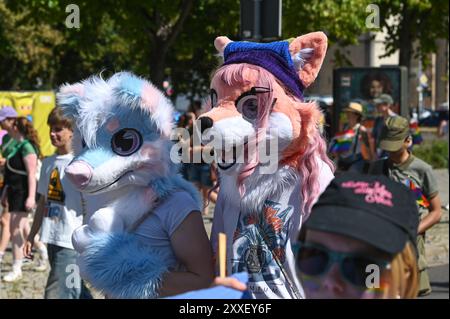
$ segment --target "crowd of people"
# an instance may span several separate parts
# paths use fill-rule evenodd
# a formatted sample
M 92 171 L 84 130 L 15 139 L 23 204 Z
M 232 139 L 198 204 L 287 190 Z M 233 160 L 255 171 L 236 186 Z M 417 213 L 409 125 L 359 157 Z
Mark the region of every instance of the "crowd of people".
M 0 245 L 0 263 L 10 240 L 11 241 L 13 254 L 13 262 L 12 271 L 4 276 L 3 280 L 7 282 L 13 282 L 22 278 L 23 250 L 24 243 L 30 232 L 29 214 L 35 208 L 37 179 L 39 162 L 42 157 L 40 152 L 38 136 L 31 122 L 26 117 L 19 117 L 14 109 L 10 107 L 5 107 L 0 112 L 0 126 L 8 133 L 3 137 L 1 165 L 4 171 L 4 177 L 1 201 L 3 207 L 2 218 L 2 235 Z M 48 257 L 46 246 L 41 241 L 35 240 L 36 246 L 41 254 L 36 270 L 45 270 Z
M 200 101 L 194 101 L 189 107 L 187 111 L 180 116 L 177 122 L 177 127 L 180 128 L 186 129 L 188 133 L 188 138 L 185 140 L 180 136 L 178 143 L 185 144 L 189 154 L 189 158 L 187 161 L 183 161 L 181 167 L 181 173 L 185 179 L 195 184 L 198 189 L 199 190 L 203 200 L 203 216 L 207 217 L 211 217 L 209 213 L 211 205 L 209 205 L 210 202 L 215 203 L 217 199 L 218 187 L 214 187 L 217 181 L 217 168 L 214 163 L 208 163 L 203 159 L 202 152 L 213 152 L 212 147 L 201 145 L 194 145 L 194 125 L 196 120 L 202 113 L 202 106 Z M 200 158 L 200 163 L 193 162 L 194 158 Z
M 393 99 L 389 94 L 381 94 L 373 100 L 378 114 L 370 133 L 361 123 L 362 117 L 362 105 L 352 101 L 345 110 L 349 127 L 353 128 L 357 133 L 351 136 L 351 148 L 343 152 L 334 152 L 338 169 L 341 174 L 348 171 L 352 171 L 370 175 L 387 176 L 392 180 L 408 187 L 415 196 L 420 220 L 417 235 L 417 242 L 419 278 L 419 295 L 428 295 L 431 291 L 430 283 L 427 271 L 427 264 L 425 256 L 425 239 L 426 231 L 439 222 L 441 217 L 441 202 L 436 179 L 431 166 L 412 154 L 413 138 L 409 120 L 400 116 L 392 111 Z
M 73 230 L 82 225 L 83 221 L 82 197 L 64 177 L 64 167 L 73 159 L 71 142 L 72 138 L 72 123 L 62 116 L 60 108 L 56 108 L 49 114 L 48 121 L 51 143 L 56 149 L 56 154 L 44 159 L 40 153 L 37 133 L 29 119 L 19 116 L 12 107 L 5 107 L 0 110 L 0 124 L 7 133 L 2 140 L 2 166 L 4 177 L 2 188 L 2 236 L 0 262 L 2 262 L 9 240 L 11 239 L 13 258 L 12 270 L 1 278 L 4 282 L 11 283 L 21 280 L 24 260 L 32 263 L 35 248 L 39 254 L 32 270 L 37 271 L 45 271 L 50 268 L 44 294 L 44 298 L 65 299 L 90 298 L 90 293 L 81 282 L 79 276 L 74 278 L 74 282 L 69 287 L 66 283 L 68 265 L 75 265 L 77 256 L 72 245 L 71 238 Z M 34 220 L 30 229 L 30 214 Z
M 338 169 L 336 177 L 321 195 L 293 246 L 296 253 L 297 276 L 302 283 L 306 298 L 410 298 L 431 293 L 425 256 L 425 236 L 427 231 L 441 219 L 441 204 L 437 184 L 431 166 L 414 156 L 411 151 L 412 139 L 408 120 L 394 113 L 390 108 L 392 100 L 389 95 L 383 94 L 373 100 L 379 114 L 371 131 L 363 125 L 363 106 L 353 101 L 344 110 L 349 128 L 353 132 L 350 145 L 345 151 L 334 153 Z M 18 116 L 13 108 L 5 107 L 0 110 L 0 125 L 8 133 L 2 139 L 0 164 L 4 175 L 1 202 L 3 208 L 1 219 L 0 263 L 10 240 L 12 245 L 13 259 L 12 270 L 1 278 L 5 282 L 14 282 L 22 279 L 22 267 L 24 260 L 33 259 L 33 251 L 38 250 L 39 257 L 34 270 L 43 271 L 50 267 L 44 298 L 92 298 L 82 279 L 70 287 L 66 285 L 67 265 L 76 264 L 77 254 L 72 245 L 71 237 L 74 230 L 84 224 L 83 196 L 64 177 L 64 169 L 73 159 L 71 142 L 73 133 L 72 122 L 63 116 L 58 106 L 49 114 L 50 138 L 56 154 L 43 160 L 39 147 L 39 140 L 31 122 L 26 118 Z M 181 167 L 182 175 L 197 186 L 203 198 L 203 215 L 208 216 L 209 202 L 215 203 L 217 196 L 217 167 L 203 161 L 199 163 L 184 162 Z M 190 156 L 197 152 L 205 152 L 205 146 L 194 146 L 192 139 L 196 120 L 201 114 L 201 105 L 197 102 L 179 118 L 177 125 L 190 131 L 190 140 L 180 138 L 179 142 L 187 144 Z M 367 265 L 376 265 L 381 271 L 381 285 L 367 289 Z M 213 282 L 243 290 L 246 286 L 232 278 L 218 279 Z M 30 213 L 34 219 L 30 230 Z

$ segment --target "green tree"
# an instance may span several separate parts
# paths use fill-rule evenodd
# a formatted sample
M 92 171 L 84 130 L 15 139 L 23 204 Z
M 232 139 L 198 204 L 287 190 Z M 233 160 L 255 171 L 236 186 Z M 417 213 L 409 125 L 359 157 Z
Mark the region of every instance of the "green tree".
M 219 65 L 220 59 L 217 54 L 213 44 L 216 37 L 222 35 L 226 35 L 233 39 L 238 39 L 239 21 L 239 2 L 234 0 L 204 0 L 198 2 L 179 37 L 170 55 L 169 54 L 167 73 L 174 85 L 175 93 L 185 93 L 191 101 L 200 96 L 204 96 L 209 90 L 210 76 L 213 70 Z
M 410 71 L 411 62 L 412 58 L 420 56 L 427 62 L 426 58 L 428 54 L 436 51 L 436 39 L 448 39 L 449 15 L 449 2 L 445 0 L 380 0 L 375 2 L 379 5 L 380 9 L 382 26 L 387 31 L 386 46 L 386 52 L 384 56 L 388 56 L 399 50 L 399 64 L 407 67 Z
M 24 10 L 20 13 L 14 12 L 8 8 L 5 0 L 0 0 L 0 16 L 1 20 L 0 27 L 0 85 L 2 89 L 28 89 L 38 87 L 45 83 L 52 83 L 56 75 L 57 66 L 53 57 L 57 54 L 54 49 L 63 42 L 63 37 L 61 33 L 54 29 L 48 24 L 44 22 L 31 21 L 27 19 L 30 10 Z
M 358 37 L 362 34 L 368 31 L 365 25 L 365 21 L 367 16 L 366 7 L 372 1 L 364 0 L 350 0 L 334 1 L 332 0 L 310 1 L 283 0 L 283 35 L 285 38 L 297 36 L 306 33 L 314 31 L 324 31 L 327 35 L 331 45 L 336 44 L 344 46 L 358 43 Z
M 2 61 L 0 68 L 0 85 L 7 88 L 34 88 L 38 77 L 45 87 L 55 87 L 64 82 L 73 82 L 104 70 L 105 74 L 127 69 L 149 78 L 159 87 L 166 78 L 170 80 L 177 94 L 187 94 L 190 99 L 204 95 L 207 89 L 211 72 L 219 64 L 213 44 L 214 38 L 220 35 L 226 35 L 233 39 L 238 39 L 240 7 L 238 0 L 156 0 L 150 1 L 134 0 L 122 1 L 100 0 L 95 1 L 81 0 L 0 0 L 0 57 Z M 414 47 L 413 43 L 417 40 L 423 56 L 435 49 L 435 39 L 441 37 L 448 38 L 448 2 L 425 0 L 377 0 L 381 13 L 381 27 L 385 27 L 388 33 L 386 56 L 400 49 L 400 64 L 409 66 Z M 310 1 L 283 0 L 283 38 L 288 38 L 314 31 L 323 30 L 328 36 L 330 45 L 345 46 L 358 43 L 358 37 L 371 31 L 365 25 L 367 15 L 366 8 L 373 0 Z M 64 22 L 68 14 L 65 10 L 66 6 L 73 3 L 80 7 L 80 29 L 68 29 Z M 335 57 L 345 61 L 345 55 L 338 50 Z M 392 25 L 386 22 L 396 16 Z
M 18 2 L 10 1 L 9 6 L 17 15 L 26 12 L 27 18 L 36 24 L 40 21 L 44 21 L 62 34 L 64 42 L 55 46 L 57 63 L 55 81 L 51 84 L 75 81 L 104 69 L 109 73 L 127 69 L 149 78 L 160 87 L 164 79 L 170 78 L 175 88 L 176 93 L 190 93 L 191 98 L 204 90 L 211 71 L 218 62 L 214 54 L 213 40 L 218 34 L 237 35 L 239 19 L 239 2 L 234 0 L 188 0 L 166 1 L 162 0 L 148 1 L 133 0 L 123 1 L 100 0 L 96 1 L 78 0 L 25 0 Z M 80 11 L 80 29 L 68 29 L 64 24 L 67 14 L 64 9 L 71 3 L 78 4 Z
M 363 34 L 368 32 L 365 22 L 368 14 L 365 8 L 373 1 L 363 0 L 346 0 L 336 1 L 332 0 L 308 1 L 283 0 L 283 38 L 295 37 L 299 35 L 315 31 L 322 31 L 326 33 L 329 41 L 329 46 L 337 46 L 334 57 L 337 66 L 351 65 L 351 61 L 347 58 L 345 53 L 340 49 L 350 45 L 358 44 L 358 38 Z

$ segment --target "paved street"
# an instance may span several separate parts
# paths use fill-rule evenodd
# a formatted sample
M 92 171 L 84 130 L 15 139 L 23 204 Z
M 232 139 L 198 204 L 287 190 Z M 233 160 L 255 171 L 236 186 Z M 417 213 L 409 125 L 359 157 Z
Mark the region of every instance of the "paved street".
M 429 271 L 430 280 L 432 288 L 432 293 L 428 296 L 421 298 L 424 299 L 449 299 L 449 264 L 439 266 L 430 268 Z
M 427 260 L 430 267 L 449 263 L 449 212 L 443 209 L 443 215 L 440 223 L 427 232 L 426 237 L 426 248 Z M 447 169 L 441 169 L 437 170 L 434 170 L 435 175 L 438 182 L 441 200 L 443 206 L 448 205 L 449 195 L 449 175 Z
M 427 233 L 426 246 L 427 259 L 430 266 L 429 273 L 432 289 L 432 294 L 423 298 L 426 299 L 449 299 L 449 212 L 444 210 L 444 213 L 440 223 L 437 225 Z M 449 175 L 447 170 L 435 170 L 435 174 L 438 181 L 442 205 L 444 206 L 448 204 L 449 196 Z

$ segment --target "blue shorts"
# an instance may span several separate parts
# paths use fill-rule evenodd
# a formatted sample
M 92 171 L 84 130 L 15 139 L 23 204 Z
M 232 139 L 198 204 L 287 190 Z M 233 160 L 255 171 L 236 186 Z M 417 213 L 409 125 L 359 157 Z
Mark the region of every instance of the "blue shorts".
M 200 184 L 201 186 L 212 187 L 213 185 L 211 177 L 211 171 L 210 164 L 195 164 L 191 163 L 187 169 L 188 180 L 192 182 Z

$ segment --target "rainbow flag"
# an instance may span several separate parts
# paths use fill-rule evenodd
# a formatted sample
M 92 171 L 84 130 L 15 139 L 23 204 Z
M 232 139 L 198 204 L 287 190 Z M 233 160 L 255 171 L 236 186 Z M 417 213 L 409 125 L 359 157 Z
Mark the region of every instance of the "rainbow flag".
M 334 153 L 333 154 L 346 152 L 350 150 L 353 140 L 355 136 L 355 131 L 352 129 L 342 132 L 337 134 L 332 140 L 330 148 L 330 153 Z
M 414 193 L 416 200 L 417 204 L 422 207 L 427 208 L 430 206 L 430 203 L 422 192 L 422 190 L 418 187 L 415 184 L 412 180 L 408 179 L 406 181 L 406 186 Z
M 417 121 L 412 121 L 410 124 L 410 130 L 412 137 L 413 141 L 413 145 L 417 145 L 422 143 L 423 139 L 420 131 L 419 126 Z

